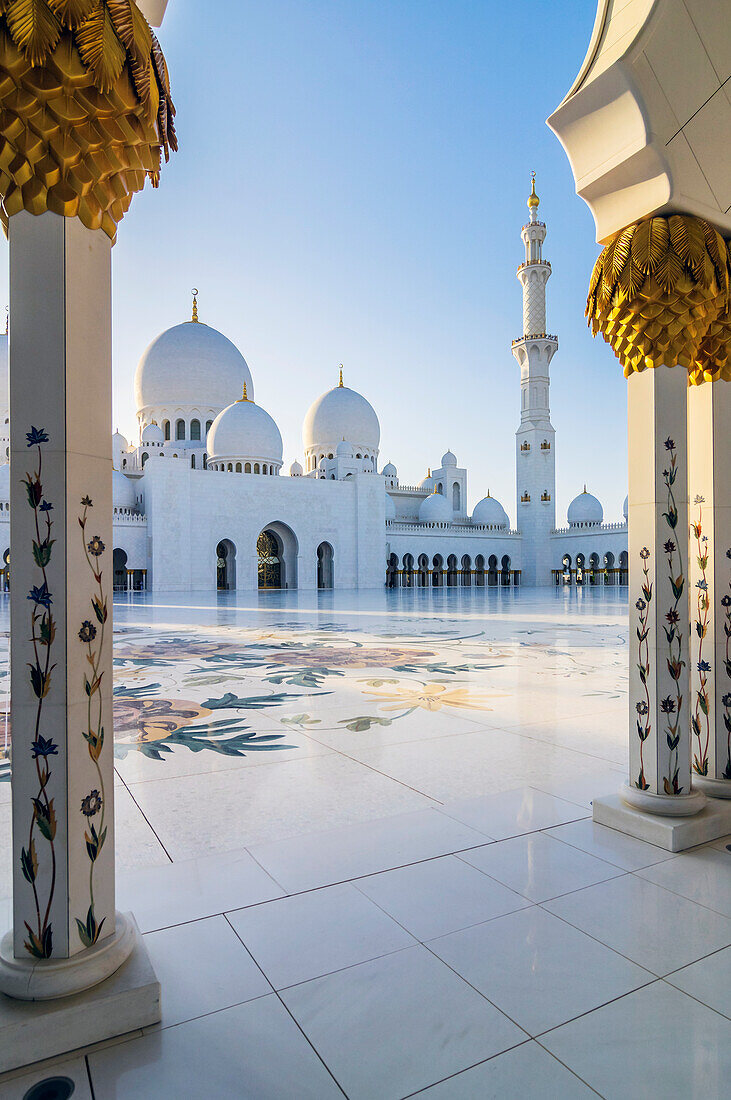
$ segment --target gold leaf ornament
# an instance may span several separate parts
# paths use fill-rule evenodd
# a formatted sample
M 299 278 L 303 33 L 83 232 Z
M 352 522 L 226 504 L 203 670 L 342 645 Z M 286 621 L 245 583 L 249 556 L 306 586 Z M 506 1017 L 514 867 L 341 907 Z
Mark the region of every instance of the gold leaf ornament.
M 89 229 L 102 229 L 112 240 L 135 192 L 141 190 L 148 178 L 157 187 L 162 156 L 177 148 L 168 72 L 159 43 L 134 0 L 0 0 L 0 220 L 7 231 L 8 218 L 23 209 L 37 215 L 49 210 L 62 216 L 78 216 Z
M 725 241 L 709 223 L 688 215 L 652 216 L 625 228 L 612 239 L 597 259 L 590 282 L 586 313 L 593 334 L 602 333 L 622 365 L 625 375 L 662 365 L 686 367 L 693 383 L 710 376 L 725 377 L 731 363 L 731 315 L 729 311 L 729 252 Z

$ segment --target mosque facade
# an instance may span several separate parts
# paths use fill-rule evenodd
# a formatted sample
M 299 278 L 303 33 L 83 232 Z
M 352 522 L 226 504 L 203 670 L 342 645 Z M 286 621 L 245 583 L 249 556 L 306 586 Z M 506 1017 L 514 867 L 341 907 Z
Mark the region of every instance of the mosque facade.
M 521 410 L 516 439 L 516 505 L 513 525 L 503 505 L 489 494 L 468 511 L 468 472 L 449 449 L 418 485 L 402 485 L 392 462 L 379 466 L 380 427 L 376 411 L 360 393 L 340 383 L 314 401 L 303 420 L 302 457 L 283 475 L 283 444 L 276 422 L 255 400 L 254 380 L 243 356 L 227 337 L 199 320 L 195 295 L 191 320 L 161 333 L 143 353 L 134 378 L 139 440 L 132 444 L 118 432 L 113 436 L 114 586 L 116 590 L 192 591 L 229 590 L 457 586 L 618 585 L 627 583 L 627 501 L 620 521 L 605 524 L 602 503 L 585 489 L 569 505 L 566 526 L 556 527 L 555 500 L 556 438 L 550 418 L 550 364 L 559 340 L 546 331 L 546 287 L 552 267 L 542 254 L 547 227 L 539 219 L 535 181 L 528 202 L 529 220 L 521 231 L 526 256 L 517 273 L 523 292 L 523 333 L 511 346 L 520 371 Z M 9 543 L 9 405 L 6 337 L 0 337 L 0 354 L 5 360 L 0 400 L 0 536 L 3 586 L 12 582 Z

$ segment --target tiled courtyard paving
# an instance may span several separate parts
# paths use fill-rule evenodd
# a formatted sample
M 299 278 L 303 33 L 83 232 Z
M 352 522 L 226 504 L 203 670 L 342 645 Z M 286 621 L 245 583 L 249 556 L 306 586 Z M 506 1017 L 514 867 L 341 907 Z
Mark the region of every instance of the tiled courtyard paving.
M 435 1099 L 493 1097 L 711 1097 L 725 1093 L 731 1067 L 731 837 L 678 857 L 590 822 L 591 798 L 618 789 L 626 769 L 627 591 L 442 590 L 371 593 L 276 593 L 189 597 L 134 596 L 115 602 L 118 906 L 135 912 L 163 986 L 163 1024 L 63 1062 L 79 1096 L 98 1100 L 150 1098 L 401 1098 L 420 1093 Z M 0 919 L 10 924 L 10 786 L 0 762 Z M 48 1066 L 0 1080 L 0 1100 L 19 1099 Z M 11 733 L 0 725 L 0 754 Z

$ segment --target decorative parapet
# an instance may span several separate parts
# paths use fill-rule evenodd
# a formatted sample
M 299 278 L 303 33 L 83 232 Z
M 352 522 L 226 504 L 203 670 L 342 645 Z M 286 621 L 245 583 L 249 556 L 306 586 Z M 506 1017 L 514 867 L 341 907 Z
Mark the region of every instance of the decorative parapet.
M 530 494 L 526 491 L 521 495 L 520 499 L 521 503 L 529 503 L 531 499 L 531 498 Z
M 115 525 L 119 524 L 128 525 L 146 525 L 147 519 L 146 515 L 127 509 L 115 507 L 113 511 L 113 522 Z
M 571 526 L 559 528 L 554 528 L 549 535 L 562 535 L 582 533 L 601 533 L 613 531 L 627 531 L 627 521 L 622 522 L 596 524 L 588 523 L 581 523 Z
M 525 341 L 535 339 L 545 339 L 553 342 L 558 343 L 558 339 L 557 335 L 541 332 L 539 333 L 527 333 L 517 339 L 513 340 L 511 346 L 514 347 Z
M 432 533 L 436 531 L 453 533 L 458 537 L 483 537 L 487 534 L 492 535 L 516 537 L 520 535 L 520 531 L 495 525 L 464 523 L 416 523 L 393 520 L 386 520 L 386 526 L 395 534 L 405 534 L 409 533 L 418 534 Z

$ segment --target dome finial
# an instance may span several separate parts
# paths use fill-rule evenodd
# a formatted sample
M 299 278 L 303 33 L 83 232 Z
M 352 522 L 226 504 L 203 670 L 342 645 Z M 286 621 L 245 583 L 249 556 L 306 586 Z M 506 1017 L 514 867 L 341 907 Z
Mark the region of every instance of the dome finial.
M 339 388 L 344 386 L 343 385 L 343 364 L 341 363 L 339 367 Z
M 194 287 L 191 292 L 193 297 L 192 308 L 192 314 L 191 321 L 194 323 L 198 323 L 199 320 L 198 315 L 198 302 L 197 304 L 198 289 Z
M 587 494 L 587 487 L 586 483 L 584 483 L 583 492 L 583 494 Z
M 243 387 L 243 396 L 235 403 L 249 402 L 249 399 L 247 395 L 247 384 L 244 380 Z
M 540 200 L 536 193 L 535 183 L 536 174 L 534 170 L 531 174 L 531 192 L 527 202 L 529 209 L 533 210 L 538 208 Z

